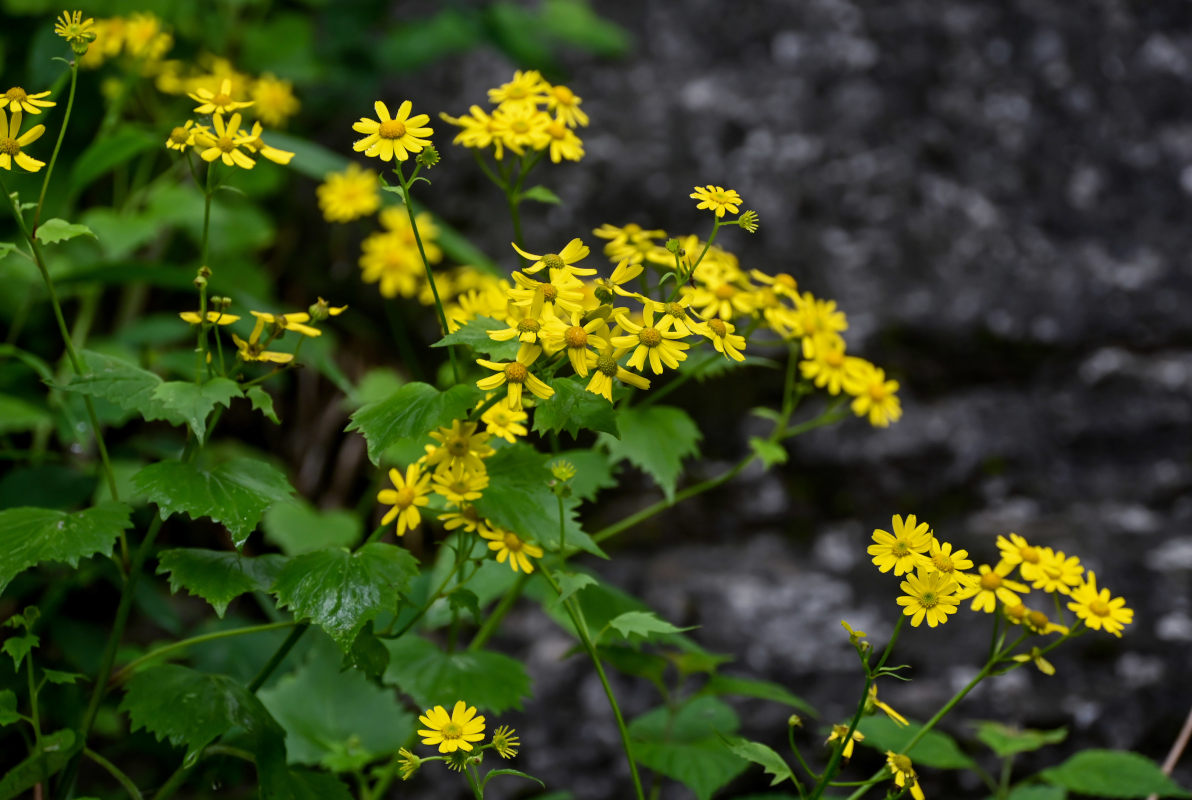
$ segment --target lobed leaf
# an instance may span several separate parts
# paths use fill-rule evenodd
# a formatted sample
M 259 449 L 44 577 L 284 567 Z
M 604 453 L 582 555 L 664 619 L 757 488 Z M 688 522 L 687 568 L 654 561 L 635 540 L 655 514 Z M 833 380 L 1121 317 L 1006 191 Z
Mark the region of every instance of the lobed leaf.
M 457 385 L 443 393 L 426 383 L 414 382 L 405 385 L 385 400 L 365 406 L 352 414 L 347 431 L 359 431 L 366 439 L 369 458 L 375 465 L 386 448 L 407 437 L 423 437 L 436 428 L 464 416 L 477 401 L 481 392 L 472 385 Z
M 80 354 L 89 369 L 88 374 L 74 377 L 67 385 L 61 386 L 64 390 L 101 398 L 115 404 L 126 411 L 135 411 L 148 421 L 163 420 L 175 425 L 183 424 L 184 418 L 154 397 L 155 390 L 165 382 L 159 376 L 122 359 L 83 349 Z
M 47 561 L 64 562 L 76 567 L 80 559 L 98 554 L 110 555 L 115 540 L 123 530 L 131 527 L 130 508 L 123 503 L 106 503 L 76 512 L 66 512 L 52 509 L 25 507 L 0 510 L 0 593 L 14 577 L 28 568 Z
M 977 738 L 992 749 L 1000 757 L 1004 758 L 1018 753 L 1032 751 L 1048 745 L 1063 742 L 1067 735 L 1067 728 L 1061 728 L 1050 730 L 1019 729 L 996 721 L 982 721 L 974 723 L 977 729 Z
M 761 765 L 766 773 L 773 776 L 770 786 L 774 786 L 788 779 L 797 784 L 797 780 L 787 763 L 779 754 L 770 747 L 762 743 L 748 740 L 741 737 L 727 737 L 723 739 L 726 746 L 731 752 L 739 757 L 756 764 Z
M 216 551 L 193 548 L 165 550 L 159 554 L 157 574 L 168 574 L 171 591 L 175 593 L 184 588 L 192 595 L 201 597 L 212 605 L 218 616 L 222 619 L 230 601 L 247 592 L 268 590 L 285 561 L 283 556 L 265 555 L 251 559 L 236 552 Z
M 431 345 L 436 348 L 458 345 L 466 345 L 479 354 L 487 355 L 490 359 L 498 361 L 513 360 L 520 346 L 518 340 L 506 341 L 497 341 L 488 336 L 489 331 L 508 329 L 508 324 L 487 316 L 478 316 L 463 323 L 458 329 Z
M 522 663 L 503 654 L 483 650 L 446 653 L 431 642 L 419 636 L 408 634 L 385 643 L 391 655 L 389 668 L 385 671 L 384 682 L 397 686 L 412 697 L 419 706 L 426 708 L 436 705 L 450 707 L 460 699 L 481 709 L 495 713 L 511 709 L 521 710 L 523 699 L 531 695 L 530 679 Z
M 619 615 L 609 622 L 608 626 L 620 633 L 627 640 L 635 636 L 639 636 L 647 640 L 655 640 L 660 636 L 682 633 L 695 627 L 680 628 L 659 618 L 656 613 L 645 611 L 630 611 Z
M 703 435 L 687 413 L 678 408 L 665 406 L 632 407 L 618 412 L 620 435 L 619 440 L 605 434 L 599 438 L 614 461 L 627 460 L 651 476 L 662 490 L 668 500 L 673 500 L 676 484 L 682 469 L 682 459 L 698 453 L 698 444 Z
M 95 238 L 94 234 L 87 226 L 80 224 L 73 224 L 59 218 L 52 218 L 39 225 L 34 234 L 36 239 L 43 244 L 53 244 L 72 239 L 82 235 L 87 235 Z
M 551 397 L 538 403 L 534 411 L 533 431 L 541 433 L 555 433 L 565 430 L 575 439 L 582 429 L 606 433 L 616 438 L 619 434 L 616 411 L 613 406 L 602 397 L 587 391 L 581 379 L 572 377 L 563 377 L 548 381 L 556 391 Z
M 740 725 L 737 716 L 730 707 L 715 698 L 703 697 L 689 701 L 673 714 L 666 708 L 660 708 L 642 715 L 629 724 L 629 733 L 633 740 L 633 754 L 642 764 L 682 783 L 692 790 L 700 800 L 707 800 L 718 790 L 746 769 L 748 762 L 725 747 L 720 737 L 734 734 Z
M 273 397 L 260 385 L 256 385 L 249 388 L 244 394 L 250 401 L 254 411 L 259 411 L 268 419 L 276 424 L 281 424 L 274 408 Z
M 216 405 L 228 407 L 232 399 L 243 394 L 237 383 L 225 377 L 216 377 L 202 384 L 183 381 L 165 382 L 155 388 L 152 398 L 163 405 L 166 409 L 180 416 L 185 420 L 200 442 L 204 440 L 206 432 L 206 420 Z

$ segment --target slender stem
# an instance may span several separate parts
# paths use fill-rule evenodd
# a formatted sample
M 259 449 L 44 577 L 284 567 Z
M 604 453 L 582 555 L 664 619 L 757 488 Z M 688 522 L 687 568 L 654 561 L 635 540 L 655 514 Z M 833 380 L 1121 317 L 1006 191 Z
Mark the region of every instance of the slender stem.
M 811 768 L 804 759 L 794 740 L 794 728 L 788 724 L 788 740 L 790 748 L 804 771 L 814 780 L 818 781 L 822 777 Z M 801 787 L 800 792 L 802 795 Z
M 131 661 L 114 673 L 110 679 L 111 684 L 119 684 L 126 680 L 143 664 L 157 660 L 172 652 L 210 641 L 295 626 L 295 621 L 282 621 L 278 622 L 219 631 L 201 635 L 174 642 L 156 649 Z
M 135 800 L 142 800 L 142 793 L 128 776 L 111 762 L 105 758 L 89 748 L 83 748 L 83 755 L 88 758 L 108 772 L 125 790 L 128 795 Z
M 601 663 L 599 655 L 589 633 L 582 610 L 571 598 L 561 602 L 568 614 L 577 633 L 595 668 L 603 687 L 616 721 L 638 800 L 644 800 L 644 793 L 637 769 L 627 728 L 614 694 Z M 546 564 L 540 562 L 540 570 L 543 576 L 561 598 L 562 592 Z
M 215 189 L 214 184 L 215 164 L 209 161 L 206 171 L 204 213 L 201 246 L 201 266 L 208 266 L 210 218 L 212 201 Z
M 33 221 L 32 229 L 35 234 L 39 224 L 49 183 L 67 130 L 72 112 L 77 82 L 77 60 L 71 60 L 70 65 L 70 86 L 67 105 L 57 141 L 47 167 Z
M 457 551 L 457 561 L 433 593 L 429 595 L 427 599 L 415 615 L 402 626 L 392 637 L 396 639 L 402 636 L 423 618 L 433 604 L 441 597 L 444 590 L 466 561 L 466 546 Z
M 268 661 L 261 669 L 248 686 L 249 692 L 254 693 L 263 686 L 270 676 L 282 662 L 310 626 L 309 623 L 298 623 Z
M 1014 756 L 1010 755 L 1003 759 L 1000 770 L 999 779 L 997 783 L 992 787 L 994 791 L 994 796 L 999 800 L 1004 800 L 1008 795 L 1010 785 L 1012 776 L 1012 771 Z
M 1163 773 L 1170 776 L 1185 749 L 1192 738 L 1192 708 L 1190 708 L 1188 715 L 1181 730 L 1171 748 L 1162 766 Z M 1157 800 L 1159 794 L 1152 794 L 1147 800 Z
M 483 800 L 483 791 L 479 783 L 473 775 L 471 768 L 465 767 L 464 773 L 476 799 L 477 800 Z
M 473 651 L 482 649 L 498 628 L 501 622 L 515 604 L 532 576 L 529 574 L 521 573 L 493 610 L 469 644 L 468 649 Z

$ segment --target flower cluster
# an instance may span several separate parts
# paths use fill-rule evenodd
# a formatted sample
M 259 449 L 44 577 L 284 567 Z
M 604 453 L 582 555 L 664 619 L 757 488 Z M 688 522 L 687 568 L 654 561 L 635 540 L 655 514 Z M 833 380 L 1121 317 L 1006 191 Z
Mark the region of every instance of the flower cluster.
M 552 162 L 558 163 L 562 160 L 579 161 L 584 155 L 583 144 L 575 131 L 576 126 L 587 126 L 590 120 L 580 107 L 582 100 L 567 86 L 549 84 L 537 70 L 516 71 L 511 81 L 488 91 L 489 99 L 494 107 L 487 112 L 476 104 L 470 107 L 468 115 L 457 117 L 441 114 L 442 119 L 460 129 L 453 142 L 478 151 L 490 151 L 496 160 L 502 160 L 506 150 L 520 156 L 531 152 L 548 155 Z
M 1033 545 L 1016 532 L 996 539 L 1001 558 L 994 564 L 980 564 L 975 571 L 968 553 L 936 538 L 926 522 L 919 522 L 914 515 L 892 517 L 892 532 L 875 529 L 868 551 L 879 571 L 907 577 L 900 585 L 904 594 L 896 600 L 915 627 L 925 619 L 932 628 L 947 621 L 961 602 L 971 599 L 971 610 L 1004 614 L 1007 620 L 1038 636 L 1056 633 L 1067 636 L 1075 631 L 1061 622 L 1053 622 L 1044 612 L 1030 608 L 1025 601 L 1033 589 L 1055 596 L 1057 611 L 1063 601 L 1083 626 L 1120 636 L 1123 626 L 1133 621 L 1133 611 L 1125 606 L 1125 599 L 1112 597 L 1108 589 L 1098 588 L 1095 574 L 1081 566 L 1079 558 L 1047 547 Z M 1046 673 L 1050 665 L 1040 657 L 1031 659 Z
M 287 364 L 293 361 L 295 353 L 270 350 L 273 343 L 283 337 L 288 330 L 311 339 L 322 335 L 322 331 L 310 324 L 343 313 L 348 307 L 331 307 L 322 297 L 308 311 L 275 314 L 253 310 L 249 312 L 256 320 L 247 340 L 235 334 L 231 334 L 239 359 L 245 362 L 262 362 L 278 364 Z M 198 311 L 179 312 L 179 317 L 189 324 L 215 328 L 231 325 L 239 321 L 241 316 L 228 313 L 232 300 L 222 297 L 211 297 L 205 315 Z
M 460 699 L 449 712 L 442 706 L 435 706 L 417 718 L 424 728 L 417 731 L 423 745 L 438 747 L 439 756 L 419 757 L 404 747 L 398 751 L 398 771 L 402 780 L 409 780 L 425 761 L 443 761 L 451 770 L 462 771 L 470 764 L 478 764 L 484 750 L 492 750 L 503 759 L 510 759 L 516 756 L 520 745 L 520 739 L 512 728 L 505 726 L 495 728 L 488 744 L 476 745 L 484 740 L 485 717 L 477 715 L 477 709 Z

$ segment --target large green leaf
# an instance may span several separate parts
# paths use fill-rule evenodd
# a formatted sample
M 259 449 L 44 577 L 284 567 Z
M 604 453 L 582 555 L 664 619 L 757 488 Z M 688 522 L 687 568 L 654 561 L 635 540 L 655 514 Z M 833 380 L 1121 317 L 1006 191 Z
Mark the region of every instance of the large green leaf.
M 977 738 L 988 746 L 1000 757 L 1004 758 L 1018 753 L 1032 751 L 1048 745 L 1060 743 L 1066 738 L 1067 728 L 1048 730 L 1020 729 L 995 721 L 982 721 L 974 723 L 977 728 Z
M 741 737 L 728 737 L 724 739 L 726 747 L 734 754 L 756 764 L 761 765 L 766 773 L 773 776 L 770 785 L 774 786 L 788 779 L 797 784 L 798 782 L 786 761 L 775 751 L 770 747 L 762 743 L 748 740 Z
M 560 533 L 558 500 L 548 485 L 552 477 L 547 465 L 553 458 L 522 442 L 501 449 L 485 462 L 491 480 L 483 495 L 475 504 L 477 511 L 484 517 L 524 538 L 528 538 L 547 548 L 556 549 Z M 567 545 L 606 558 L 606 554 L 582 531 L 576 518 L 578 499 L 573 497 L 564 502 L 564 538 Z
M 228 528 L 237 547 L 241 546 L 256 527 L 263 513 L 272 503 L 288 499 L 293 490 L 285 476 L 273 466 L 261 460 L 246 457 L 233 459 L 210 467 L 179 461 L 164 461 L 147 466 L 133 476 L 133 486 L 161 508 L 161 514 L 185 513 L 193 519 L 208 517 Z
M 76 512 L 67 512 L 42 508 L 23 507 L 0 511 L 0 592 L 22 571 L 43 562 L 65 562 L 75 567 L 80 559 L 99 554 L 110 555 L 114 541 L 124 529 L 131 527 L 129 507 L 121 503 L 106 503 Z
M 292 763 L 320 765 L 336 771 L 357 768 L 379 756 L 391 753 L 407 743 L 415 728 L 415 717 L 404 709 L 393 690 L 378 687 L 356 670 L 340 671 L 338 654 L 327 652 L 329 646 L 313 650 L 311 659 L 297 671 L 280 679 L 275 685 L 259 692 L 260 699 L 286 731 L 288 760 Z
M 729 706 L 714 698 L 701 697 L 687 703 L 671 716 L 668 709 L 662 708 L 649 712 L 632 721 L 629 726 L 634 756 L 643 764 L 682 783 L 692 790 L 700 800 L 705 800 L 747 768 L 748 762 L 726 748 L 721 738 L 735 733 L 739 726 L 737 716 Z
M 180 381 L 165 382 L 155 388 L 152 399 L 159 402 L 168 410 L 182 417 L 188 424 L 200 442 L 204 440 L 206 432 L 206 419 L 216 405 L 228 406 L 233 398 L 242 396 L 242 391 L 234 381 L 221 377 L 216 377 L 200 385 L 192 382 Z
M 161 740 L 168 740 L 172 745 L 186 748 L 188 760 L 217 738 L 233 728 L 243 729 L 261 745 L 271 738 L 280 745 L 284 734 L 258 698 L 244 686 L 228 676 L 200 672 L 181 665 L 167 664 L 143 670 L 130 678 L 120 710 L 128 713 L 133 731 L 144 728 Z
M 74 378 L 62 388 L 66 390 L 104 399 L 117 405 L 125 410 L 139 412 L 147 421 L 162 420 L 177 425 L 185 421 L 182 415 L 166 407 L 154 394 L 163 381 L 160 377 L 131 363 L 115 357 L 85 350 L 80 353 L 89 370 L 88 374 Z
M 66 729 L 43 736 L 39 747 L 30 755 L 8 771 L 0 781 L 0 800 L 9 800 L 22 794 L 62 769 L 83 745 L 77 738 L 73 730 Z
M 931 729 L 907 754 L 916 765 L 945 769 L 970 769 L 975 762 L 963 753 L 954 739 L 941 731 Z M 922 726 L 912 721 L 903 727 L 885 715 L 875 715 L 861 720 L 858 729 L 865 737 L 863 744 L 881 751 L 902 752 L 906 744 L 917 734 Z
M 1127 751 L 1093 749 L 1079 752 L 1058 766 L 1039 773 L 1043 780 L 1072 792 L 1105 798 L 1144 798 L 1153 794 L 1163 797 L 1190 798 L 1192 793 L 1180 787 L 1154 763 L 1140 754 Z
M 655 640 L 662 636 L 677 634 L 694 628 L 695 627 L 680 628 L 662 619 L 654 612 L 634 610 L 620 614 L 608 623 L 608 627 L 614 630 L 627 640 L 631 640 L 635 636 L 648 640 Z
M 1067 794 L 1063 787 L 1034 784 L 1017 786 L 1011 790 L 1006 800 L 1066 800 Z
M 508 329 L 508 324 L 486 316 L 478 316 L 466 322 L 457 329 L 430 346 L 438 348 L 465 344 L 477 353 L 487 356 L 491 360 L 501 361 L 512 360 L 516 357 L 520 344 L 516 338 L 509 341 L 498 341 L 488 336 L 488 332 Z
M 778 684 L 760 680 L 713 674 L 700 690 L 700 694 L 745 696 L 773 701 L 797 708 L 814 717 L 819 715 L 809 703 Z
M 263 524 L 266 539 L 279 547 L 287 555 L 296 555 L 328 547 L 352 547 L 364 537 L 359 516 L 343 509 L 317 510 L 298 497 L 288 501 L 274 503 L 265 512 Z
M 702 437 L 698 428 L 688 415 L 680 409 L 666 406 L 629 407 L 618 413 L 619 440 L 603 433 L 601 440 L 614 460 L 626 459 L 650 475 L 663 491 L 668 499 L 673 499 L 677 481 L 682 469 L 682 459 L 698 453 L 698 443 Z
M 72 224 L 60 218 L 52 218 L 39 225 L 36 230 L 35 235 L 36 239 L 43 244 L 54 244 L 72 239 L 83 235 L 95 237 L 94 233 L 86 226 L 81 224 Z
M 418 571 L 417 561 L 408 551 L 389 544 L 371 542 L 353 553 L 341 548 L 328 548 L 292 557 L 279 573 L 271 590 L 283 607 L 289 607 L 298 619 L 310 620 L 324 629 L 345 653 L 349 652 L 357 635 L 367 622 L 382 612 L 394 612 L 400 595 Z
M 390 653 L 390 664 L 384 676 L 385 682 L 396 685 L 413 698 L 417 704 L 425 708 L 437 705 L 449 707 L 459 700 L 493 713 L 522 708 L 522 700 L 530 695 L 530 678 L 521 662 L 499 653 L 488 651 L 461 651 L 446 653 L 425 638 L 408 634 L 386 643 Z
M 472 384 L 454 386 L 443 393 L 428 384 L 414 382 L 405 385 L 387 399 L 366 406 L 353 413 L 347 431 L 359 431 L 366 439 L 369 458 L 377 464 L 382 452 L 400 440 L 411 437 L 422 437 L 438 427 L 465 416 L 478 400 L 480 393 Z
M 212 605 L 221 619 L 230 601 L 247 592 L 268 590 L 285 561 L 284 557 L 276 555 L 265 555 L 253 558 L 234 552 L 182 548 L 163 551 L 159 554 L 157 574 L 169 574 L 170 591 L 175 592 L 184 588 L 191 594 L 201 597 Z
M 538 403 L 534 411 L 533 431 L 541 433 L 553 433 L 565 430 L 574 438 L 579 435 L 580 430 L 585 429 L 595 432 L 604 432 L 614 437 L 618 436 L 617 414 L 613 406 L 601 396 L 588 392 L 582 379 L 571 377 L 562 377 L 549 381 L 555 392 L 550 398 Z

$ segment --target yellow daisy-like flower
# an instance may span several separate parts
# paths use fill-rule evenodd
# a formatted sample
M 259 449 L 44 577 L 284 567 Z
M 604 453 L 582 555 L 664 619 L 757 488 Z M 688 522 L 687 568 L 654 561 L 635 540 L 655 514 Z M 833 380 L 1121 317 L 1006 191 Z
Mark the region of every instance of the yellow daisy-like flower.
M 486 471 L 469 471 L 460 463 L 446 471 L 436 471 L 432 477 L 434 492 L 444 497 L 448 503 L 458 506 L 480 499 L 484 490 L 489 484 L 489 477 Z
M 81 54 L 96 37 L 96 33 L 94 29 L 95 21 L 91 18 L 84 19 L 81 11 L 63 11 L 54 28 L 55 34 L 64 39 L 76 54 Z
M 206 311 L 206 320 L 209 324 L 224 325 L 232 324 L 240 319 L 239 316 L 230 314 L 220 311 Z M 199 324 L 203 318 L 199 312 L 191 311 L 179 312 L 180 318 L 184 321 L 191 324 Z
M 856 630 L 845 620 L 841 620 L 841 624 L 846 630 L 849 635 L 850 643 L 855 646 L 868 635 L 863 631 Z
M 696 186 L 690 197 L 700 201 L 696 208 L 710 210 L 719 218 L 723 218 L 726 212 L 737 214 L 742 200 L 739 194 L 734 190 L 712 185 L 708 185 L 704 187 Z
M 898 420 L 902 414 L 900 401 L 896 393 L 900 384 L 894 380 L 887 380 L 885 371 L 867 362 L 862 361 L 853 372 L 846 375 L 843 385 L 846 391 L 855 397 L 850 406 L 854 414 L 860 417 L 866 417 L 873 427 L 888 427 L 890 423 Z
M 501 363 L 478 359 L 476 363 L 497 373 L 476 382 L 477 387 L 485 391 L 490 391 L 507 384 L 507 403 L 510 408 L 521 410 L 523 387 L 528 389 L 536 396 L 544 400 L 553 396 L 555 390 L 532 373 L 529 368 L 541 353 L 543 349 L 536 345 L 527 345 L 519 348 L 516 361 Z
M 473 505 L 467 504 L 455 510 L 437 516 L 447 531 L 452 531 L 462 527 L 468 533 L 487 531 L 489 527 L 487 520 L 483 519 Z
M 844 741 L 842 756 L 843 760 L 848 761 L 853 754 L 855 743 L 863 741 L 865 736 L 855 729 L 849 736 L 849 726 L 838 724 L 833 726 L 832 730 L 825 744 L 829 744 L 834 741 Z
M 717 318 L 713 318 L 706 321 L 703 331 L 704 335 L 709 338 L 716 350 L 728 358 L 738 361 L 745 361 L 745 356 L 741 351 L 746 347 L 746 341 L 744 337 L 734 333 L 735 328 L 733 324 Z
M 839 395 L 849 372 L 863 367 L 863 360 L 853 356 L 846 355 L 843 339 L 839 339 L 837 345 L 833 346 L 816 348 L 814 358 L 800 362 L 800 371 L 804 378 L 812 381 L 817 388 L 826 388 L 831 395 Z
M 499 104 L 506 107 L 525 107 L 534 108 L 547 92 L 549 85 L 537 70 L 521 71 L 517 70 L 511 81 L 488 91 L 489 102 L 495 105 Z
M 443 112 L 439 113 L 441 119 L 462 129 L 453 140 L 453 144 L 458 144 L 473 149 L 482 150 L 494 146 L 494 157 L 500 161 L 503 156 L 504 144 L 501 137 L 495 135 L 495 120 L 478 105 L 472 105 L 469 109 L 469 116 L 453 117 Z
M 447 754 L 460 750 L 469 751 L 473 749 L 472 743 L 482 741 L 484 737 L 485 718 L 477 715 L 477 709 L 460 700 L 455 705 L 450 715 L 442 706 L 436 706 L 420 716 L 418 721 L 427 727 L 418 731 L 424 745 L 437 745 L 440 753 Z
M 293 93 L 293 85 L 290 81 L 278 78 L 270 73 L 266 73 L 253 83 L 251 92 L 256 113 L 265 124 L 276 128 L 281 126 L 298 111 L 300 105 Z
M 19 131 L 22 121 L 22 111 L 18 108 L 12 112 L 10 121 L 6 112 L 0 109 L 0 168 L 11 171 L 13 161 L 27 172 L 38 172 L 46 163 L 36 159 L 23 152 L 22 148 L 34 142 L 44 134 L 46 126 L 38 124 L 20 136 Z
M 599 353 L 590 379 L 586 387 L 586 391 L 602 396 L 611 403 L 613 383 L 614 379 L 644 391 L 649 389 L 651 384 L 650 380 L 621 366 L 619 361 L 629 350 L 629 348 L 614 348 L 611 344 Z
M 235 166 L 245 169 L 252 169 L 256 163 L 247 154 L 238 148 L 252 143 L 253 138 L 240 130 L 241 117 L 239 113 L 234 113 L 226 125 L 221 112 L 215 112 L 212 118 L 215 135 L 207 131 L 194 133 L 196 146 L 205 148 L 199 155 L 204 160 L 210 163 L 220 158 L 226 166 Z
M 843 346 L 839 335 L 848 328 L 847 318 L 843 311 L 838 310 L 834 300 L 823 300 L 815 297 L 809 292 L 794 295 L 795 308 L 786 320 L 791 326 L 793 335 L 802 337 L 803 358 L 814 358 L 818 346 Z
M 184 152 L 187 148 L 195 146 L 195 135 L 200 133 L 210 135 L 206 126 L 195 125 L 194 120 L 187 120 L 184 125 L 173 128 L 167 138 L 166 143 L 166 148 Z
M 529 558 L 541 558 L 544 552 L 541 548 L 525 541 L 512 532 L 499 528 L 493 528 L 489 530 L 481 530 L 480 535 L 485 539 L 489 540 L 488 549 L 495 551 L 498 563 L 508 562 L 513 572 L 522 571 L 529 575 L 535 569 Z
M 586 127 L 589 123 L 589 117 L 579 107 L 582 101 L 569 87 L 561 85 L 553 85 L 546 92 L 547 109 L 555 114 L 556 118 L 571 127 L 582 126 Z
M 506 403 L 496 403 L 481 415 L 481 419 L 486 425 L 486 432 L 492 435 L 503 439 L 511 443 L 515 443 L 518 437 L 524 437 L 529 433 L 524 423 L 529 419 L 527 413 L 519 409 L 511 409 Z
M 540 301 L 548 308 L 557 314 L 559 309 L 569 312 L 584 312 L 590 304 L 587 288 L 584 283 L 571 272 L 573 268 L 555 269 L 548 270 L 548 281 L 539 281 L 529 277 L 518 271 L 511 274 L 517 288 L 508 291 L 508 297 L 514 304 L 529 307 Z
M 868 545 L 867 552 L 873 557 L 873 562 L 883 574 L 893 569 L 895 576 L 910 573 L 920 566 L 928 566 L 930 562 L 926 555 L 934 538 L 927 522 L 918 522 L 916 515 L 910 514 L 905 520 L 899 515 L 892 515 L 893 534 L 881 529 L 875 529 L 871 537 L 876 544 Z
M 928 554 L 931 568 L 953 578 L 962 586 L 970 582 L 973 576 L 965 575 L 964 570 L 972 569 L 974 565 L 965 550 L 953 550 L 952 544 L 947 542 L 941 542 L 933 537 Z
M 1107 588 L 1098 589 L 1094 572 L 1088 571 L 1082 584 L 1072 591 L 1072 601 L 1066 605 L 1092 630 L 1103 630 L 1120 638 L 1123 627 L 1133 622 L 1134 613 L 1132 609 L 1125 607 L 1125 599 L 1120 597 L 1113 598 Z
M 913 800 L 925 800 L 925 796 L 920 786 L 911 760 L 908 756 L 887 751 L 887 764 L 895 784 L 900 789 L 909 788 Z
M 575 276 L 595 275 L 598 270 L 573 266 L 589 255 L 590 249 L 578 238 L 574 238 L 558 253 L 548 253 L 541 255 L 532 254 L 523 250 L 515 243 L 511 243 L 512 248 L 524 258 L 533 263 L 521 270 L 527 274 L 534 274 L 545 268 L 549 268 L 553 270 L 565 270 Z
M 256 328 L 260 330 L 267 325 L 272 326 L 281 331 L 294 331 L 308 337 L 314 338 L 323 335 L 320 330 L 304 323 L 310 322 L 310 316 L 308 312 L 295 312 L 277 315 L 253 310 L 249 312 L 257 319 Z
M 1067 634 L 1070 630 L 1065 626 L 1051 622 L 1047 615 L 1041 611 L 1029 609 L 1020 604 L 1013 607 L 1006 607 L 1006 614 L 1011 620 L 1038 635 L 1047 635 L 1053 633 Z
M 417 296 L 425 276 L 424 266 L 417 250 L 406 245 L 402 237 L 394 232 L 378 232 L 367 237 L 361 244 L 362 253 L 358 263 L 362 271 L 361 278 L 366 283 L 379 283 L 379 291 L 383 297 L 390 298 L 400 295 L 407 298 Z
M 213 92 L 205 87 L 200 87 L 193 93 L 188 93 L 189 97 L 200 104 L 193 111 L 198 114 L 227 114 L 240 109 L 252 106 L 254 101 L 240 101 L 233 98 L 232 83 L 231 79 L 224 78 L 221 82 L 218 92 Z M 239 127 L 238 122 L 231 127 L 237 131 Z
M 346 222 L 372 214 L 380 207 L 381 200 L 377 173 L 371 170 L 364 170 L 357 164 L 351 162 L 344 171 L 328 173 L 317 188 L 318 204 L 327 222 Z
M 511 106 L 503 104 L 493 112 L 491 126 L 494 136 L 498 137 L 506 148 L 519 155 L 523 154 L 526 149 L 542 150 L 549 147 L 550 136 L 547 130 L 552 121 L 549 115 L 531 105 L 523 105 Z
M 1033 588 L 1066 595 L 1071 594 L 1072 588 L 1081 584 L 1084 568 L 1080 565 L 1078 556 L 1067 556 L 1061 551 L 1055 551 L 1049 547 L 1039 549 L 1040 560 L 1032 584 Z
M 660 229 L 646 230 L 636 223 L 629 223 L 620 228 L 607 223 L 592 231 L 596 236 L 609 240 L 604 249 L 604 253 L 613 263 L 625 261 L 631 264 L 641 264 L 649 254 L 661 249 L 663 254 L 669 258 L 670 253 L 658 245 L 657 241 L 665 238 L 666 232 Z
M 705 259 L 698 269 L 697 279 L 701 282 L 696 288 L 687 290 L 692 304 L 701 316 L 706 318 L 716 316 L 729 322 L 740 315 L 752 314 L 755 309 L 754 295 L 749 286 L 737 276 L 729 276 L 715 273 L 704 269 Z
M 643 313 L 643 323 L 639 325 L 629 320 L 627 314 L 623 311 L 616 316 L 617 324 L 629 333 L 625 335 L 610 337 L 610 343 L 616 348 L 635 348 L 626 365 L 643 371 L 647 362 L 655 375 L 662 374 L 665 366 L 675 370 L 679 363 L 687 358 L 686 351 L 691 346 L 682 340 L 684 334 L 654 326 L 654 308 L 647 306 Z
M 582 142 L 572 129 L 566 126 L 561 119 L 556 118 L 546 126 L 545 131 L 548 137 L 547 146 L 552 163 L 558 163 L 562 160 L 579 161 L 584 157 Z
M 34 115 L 39 115 L 42 108 L 47 108 L 55 106 L 55 102 L 43 99 L 50 95 L 50 90 L 34 94 L 28 94 L 22 87 L 12 87 L 0 97 L 0 110 L 7 108 L 14 113 L 21 111 Z
M 422 523 L 419 507 L 428 505 L 431 475 L 422 473 L 419 463 L 411 463 L 407 468 L 404 477 L 398 469 L 391 468 L 388 474 L 395 488 L 381 490 L 377 495 L 377 501 L 382 504 L 394 506 L 382 517 L 381 524 L 386 525 L 397 519 L 397 536 L 403 536 L 406 531 L 416 529 Z
M 973 597 L 972 610 L 994 613 L 999 602 L 1007 606 L 1014 606 L 1020 604 L 1019 595 L 1029 593 L 1029 587 L 1007 578 L 1013 567 L 1002 560 L 995 566 L 983 565 L 979 567 L 980 578 L 961 590 L 960 599 Z
M 1013 566 L 1018 566 L 1023 580 L 1034 581 L 1039 577 L 1042 557 L 1040 548 L 1030 545 L 1026 539 L 1017 533 L 1009 533 L 1008 538 L 1000 535 L 997 537 L 996 544 L 1000 552 L 1001 560 Z
M 507 726 L 501 726 L 493 732 L 491 744 L 493 749 L 504 759 L 509 759 L 516 756 L 520 745 L 520 741 L 515 731 L 511 728 Z
M 395 116 L 391 117 L 386 104 L 379 100 L 373 103 L 378 119 L 362 118 L 352 125 L 353 130 L 367 135 L 353 144 L 353 149 L 371 157 L 377 157 L 386 162 L 393 160 L 406 161 L 412 153 L 417 153 L 431 143 L 428 137 L 433 134 L 433 129 L 424 126 L 429 122 L 429 115 L 421 114 L 411 117 L 412 103 L 408 99 L 401 103 Z
M 871 714 L 879 710 L 886 714 L 889 718 L 899 725 L 904 726 L 908 725 L 907 719 L 889 705 L 878 698 L 877 689 L 876 684 L 871 684 L 868 693 L 865 712 Z
M 904 595 L 897 598 L 896 602 L 904 607 L 903 614 L 911 617 L 911 627 L 918 627 L 925 618 L 929 626 L 933 628 L 946 622 L 948 615 L 956 612 L 958 600 L 956 593 L 960 587 L 955 578 L 950 575 L 920 566 L 916 574 L 908 574 L 907 579 L 899 585 Z
M 477 433 L 478 423 L 457 419 L 449 426 L 441 427 L 429 435 L 438 445 L 427 445 L 424 461 L 428 466 L 435 467 L 436 472 L 447 472 L 459 466 L 469 472 L 484 472 L 485 468 L 482 460 L 494 454 L 495 450 L 487 443 L 491 435 L 486 432 Z
M 583 322 L 583 315 L 579 312 L 572 312 L 568 321 L 551 316 L 542 330 L 542 340 L 551 351 L 565 350 L 572 368 L 580 377 L 587 377 L 591 368 L 595 366 L 597 359 L 595 348 L 604 349 L 608 347 L 607 324 L 602 318 L 597 317 L 586 323 Z
M 293 354 L 267 350 L 268 343 L 263 343 L 259 341 L 263 328 L 258 319 L 258 324 L 254 328 L 249 340 L 245 341 L 235 334 L 231 335 L 238 349 L 238 357 L 244 361 L 252 361 L 285 364 L 293 361 Z
M 296 153 L 289 151 L 280 150 L 265 143 L 262 137 L 263 130 L 260 122 L 254 122 L 251 132 L 239 131 L 240 136 L 247 138 L 245 145 L 251 152 L 257 153 L 269 160 L 280 165 L 288 165 Z

